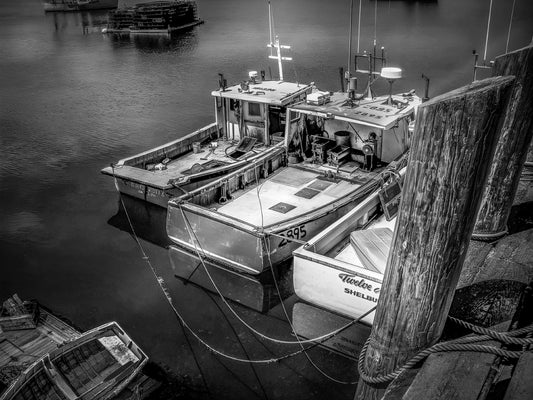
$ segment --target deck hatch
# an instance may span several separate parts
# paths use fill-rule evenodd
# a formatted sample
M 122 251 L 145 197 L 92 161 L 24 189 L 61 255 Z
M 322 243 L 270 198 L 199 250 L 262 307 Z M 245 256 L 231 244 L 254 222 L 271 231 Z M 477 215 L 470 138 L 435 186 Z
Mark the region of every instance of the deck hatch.
M 327 181 L 321 180 L 317 180 L 313 182 L 306 188 L 314 189 L 315 190 L 322 191 L 330 186 L 332 183 Z
M 314 197 L 318 194 L 320 193 L 320 191 L 312 189 L 308 187 L 306 187 L 295 193 L 295 196 L 301 197 L 306 199 L 310 199 Z
M 281 202 L 280 202 L 269 208 L 271 210 L 284 214 L 296 208 L 296 206 L 287 203 Z

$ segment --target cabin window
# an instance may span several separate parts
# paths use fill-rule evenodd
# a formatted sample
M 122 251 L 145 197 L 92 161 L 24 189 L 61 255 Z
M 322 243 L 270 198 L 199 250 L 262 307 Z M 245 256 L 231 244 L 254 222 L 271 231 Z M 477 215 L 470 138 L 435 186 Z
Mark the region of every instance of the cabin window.
M 232 99 L 230 99 L 230 110 L 234 111 L 237 107 L 237 110 L 239 106 L 238 105 L 238 100 Z
M 250 102 L 252 103 L 248 103 L 248 112 L 249 116 L 261 116 L 261 112 L 260 105 L 259 103 L 254 103 Z

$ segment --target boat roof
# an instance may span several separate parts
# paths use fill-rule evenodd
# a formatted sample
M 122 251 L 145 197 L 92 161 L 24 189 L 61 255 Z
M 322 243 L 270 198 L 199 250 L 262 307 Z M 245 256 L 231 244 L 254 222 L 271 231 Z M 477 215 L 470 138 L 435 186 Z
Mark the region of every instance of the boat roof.
M 382 129 L 389 129 L 396 124 L 398 120 L 408 115 L 420 104 L 420 100 L 417 96 L 411 95 L 393 95 L 394 105 L 387 104 L 388 96 L 382 96 L 369 100 L 354 101 L 353 105 L 348 101 L 347 94 L 337 92 L 330 95 L 330 101 L 321 105 L 316 105 L 305 103 L 301 103 L 291 106 L 290 109 L 297 112 L 350 122 Z
M 212 96 L 259 103 L 283 106 L 289 103 L 301 95 L 310 92 L 312 88 L 311 85 L 275 80 L 267 81 L 266 80 L 255 84 L 250 83 L 248 91 L 243 91 L 240 84 L 228 87 L 223 91 L 221 90 L 213 91 Z

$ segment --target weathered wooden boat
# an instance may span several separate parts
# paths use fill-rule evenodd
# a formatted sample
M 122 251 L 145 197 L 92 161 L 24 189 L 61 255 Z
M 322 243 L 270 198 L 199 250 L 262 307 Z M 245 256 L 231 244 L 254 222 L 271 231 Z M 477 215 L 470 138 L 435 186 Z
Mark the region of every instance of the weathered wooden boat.
M 220 89 L 211 93 L 215 101 L 216 121 L 194 132 L 163 145 L 121 160 L 117 163 L 103 169 L 102 173 L 115 177 L 118 188 L 121 192 L 167 208 L 168 199 L 194 190 L 225 174 L 261 159 L 267 162 L 279 163 L 284 154 L 279 149 L 285 145 L 284 128 L 286 107 L 305 98 L 312 91 L 312 86 L 278 80 L 264 80 L 264 73 L 258 80 L 256 72 L 250 74 L 250 80 L 227 88 L 224 77 L 220 78 Z
M 302 300 L 351 318 L 358 318 L 370 310 L 377 304 L 395 224 L 395 215 L 398 208 L 401 195 L 401 188 L 398 178 L 389 181 L 388 185 L 375 191 L 363 201 L 337 221 L 323 230 L 305 244 L 294 251 L 293 270 L 293 279 L 295 294 Z M 372 324 L 375 313 L 373 312 L 361 320 L 368 324 Z M 405 167 L 399 173 L 399 177 L 404 175 Z
M 168 205 L 167 234 L 176 245 L 227 267 L 253 274 L 257 274 L 290 258 L 293 250 L 352 209 L 389 178 L 398 165 L 397 159 L 407 151 L 410 138 L 409 125 L 420 99 L 412 93 L 402 95 L 363 99 L 354 96 L 347 98 L 346 93 L 316 93 L 308 96 L 307 102 L 288 107 L 285 137 L 289 145 L 276 149 L 281 156 L 274 159 L 258 159 L 249 165 L 194 191 L 170 200 Z
M 23 372 L 17 378 L 0 397 L 1 400 L 40 400 L 44 399 L 71 400 L 77 399 L 92 400 L 105 400 L 113 398 L 138 374 L 147 361 L 147 357 L 120 327 L 117 323 L 112 322 L 91 330 L 57 346 L 48 353 L 34 362 Z

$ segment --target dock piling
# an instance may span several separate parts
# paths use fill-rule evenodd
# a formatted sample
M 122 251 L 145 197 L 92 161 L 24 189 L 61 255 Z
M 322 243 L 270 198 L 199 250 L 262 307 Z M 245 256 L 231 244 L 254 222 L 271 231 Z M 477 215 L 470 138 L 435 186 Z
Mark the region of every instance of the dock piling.
M 533 60 L 533 44 L 529 46 L 501 56 L 496 58 L 493 72 L 494 76 L 515 75 L 515 80 L 510 98 L 510 104 L 505 113 L 504 120 L 499 136 L 495 152 L 474 230 L 473 239 L 490 241 L 499 239 L 507 233 L 507 223 L 524 164 L 533 134 Z

